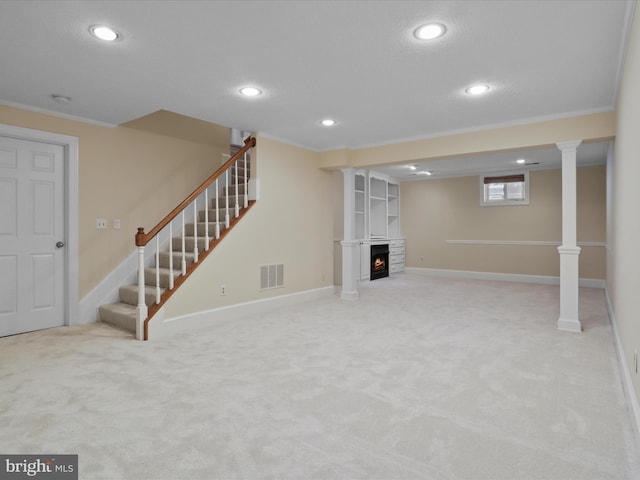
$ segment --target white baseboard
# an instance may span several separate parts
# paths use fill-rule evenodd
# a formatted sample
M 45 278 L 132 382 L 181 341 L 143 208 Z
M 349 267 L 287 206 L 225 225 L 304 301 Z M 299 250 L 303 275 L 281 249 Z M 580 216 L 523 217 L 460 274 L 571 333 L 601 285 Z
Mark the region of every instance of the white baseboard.
M 610 322 L 612 326 L 616 348 L 618 355 L 618 361 L 622 378 L 622 382 L 628 407 L 636 442 L 636 448 L 640 451 L 640 405 L 631 380 L 631 373 L 629 369 L 624 350 L 619 335 L 617 327 L 617 323 L 610 299 L 609 293 L 606 287 L 605 292 L 606 304 Z
M 177 333 L 191 331 L 215 324 L 216 322 L 234 320 L 245 316 L 259 314 L 268 309 L 278 308 L 335 295 L 335 286 L 329 286 L 310 290 L 268 298 L 196 312 L 191 314 L 168 318 L 164 318 L 164 309 L 158 312 L 149 323 L 149 339 L 153 341 L 171 336 Z
M 560 277 L 531 275 L 485 272 L 454 270 L 425 268 L 405 267 L 405 272 L 424 275 L 454 278 L 474 279 L 485 280 L 503 281 L 529 283 L 556 285 L 560 285 Z M 581 278 L 578 283 L 582 287 L 601 288 L 605 288 L 605 280 L 595 279 Z

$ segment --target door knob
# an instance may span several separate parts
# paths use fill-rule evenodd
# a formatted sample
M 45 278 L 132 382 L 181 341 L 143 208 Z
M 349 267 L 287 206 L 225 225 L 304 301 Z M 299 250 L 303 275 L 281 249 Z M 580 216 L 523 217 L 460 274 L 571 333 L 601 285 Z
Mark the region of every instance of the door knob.
M 64 246 L 64 242 L 59 241 L 56 243 L 56 247 L 58 248 L 62 248 Z

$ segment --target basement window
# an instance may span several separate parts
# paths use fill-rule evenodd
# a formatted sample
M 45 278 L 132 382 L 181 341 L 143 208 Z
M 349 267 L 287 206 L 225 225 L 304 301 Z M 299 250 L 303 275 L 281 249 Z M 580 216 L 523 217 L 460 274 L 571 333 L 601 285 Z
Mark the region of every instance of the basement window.
M 526 205 L 529 205 L 529 172 L 500 175 L 484 175 L 480 176 L 480 202 L 482 206 Z

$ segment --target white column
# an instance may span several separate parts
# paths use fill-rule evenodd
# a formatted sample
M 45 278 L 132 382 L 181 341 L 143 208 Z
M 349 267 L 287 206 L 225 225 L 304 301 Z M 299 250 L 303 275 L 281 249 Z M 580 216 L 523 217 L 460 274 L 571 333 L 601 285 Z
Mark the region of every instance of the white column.
M 560 256 L 560 314 L 557 325 L 558 330 L 574 332 L 581 332 L 582 328 L 579 318 L 579 255 L 581 250 L 577 245 L 577 200 L 576 177 L 576 156 L 577 148 L 581 141 L 570 141 L 556 144 L 562 153 L 562 244 L 558 249 Z
M 359 242 L 355 240 L 355 180 L 353 168 L 342 169 L 343 174 L 344 192 L 344 238 L 341 243 L 342 247 L 342 283 L 341 298 L 347 300 L 353 300 L 359 297 L 357 286 L 357 273 L 359 270 Z

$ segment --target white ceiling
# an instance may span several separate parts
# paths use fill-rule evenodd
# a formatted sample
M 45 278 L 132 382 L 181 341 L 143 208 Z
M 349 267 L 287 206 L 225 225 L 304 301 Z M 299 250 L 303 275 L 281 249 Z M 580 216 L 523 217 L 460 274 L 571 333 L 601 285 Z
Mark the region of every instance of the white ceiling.
M 254 131 L 317 151 L 384 144 L 494 126 L 614 109 L 621 64 L 634 2 L 625 0 L 396 1 L 169 1 L 0 1 L 0 103 L 39 110 L 116 126 L 162 109 L 229 127 Z M 411 34 L 416 27 L 431 20 L 446 24 L 448 34 L 432 43 L 417 41 Z M 89 36 L 88 27 L 103 22 L 122 32 L 124 39 L 108 45 Z M 464 89 L 475 82 L 488 82 L 493 89 L 486 96 L 473 98 L 464 94 Z M 239 97 L 237 88 L 249 84 L 260 86 L 266 94 L 253 99 Z M 69 105 L 53 103 L 52 93 L 73 97 Z M 338 124 L 330 128 L 320 126 L 321 119 L 331 116 Z

